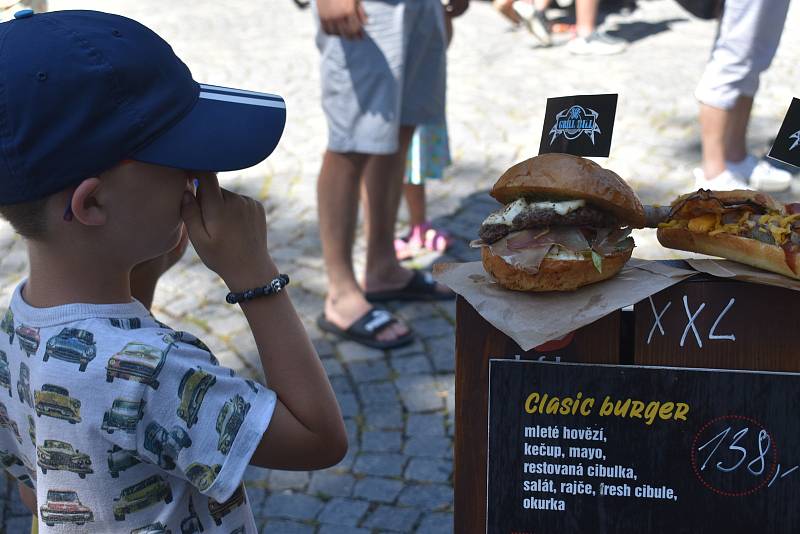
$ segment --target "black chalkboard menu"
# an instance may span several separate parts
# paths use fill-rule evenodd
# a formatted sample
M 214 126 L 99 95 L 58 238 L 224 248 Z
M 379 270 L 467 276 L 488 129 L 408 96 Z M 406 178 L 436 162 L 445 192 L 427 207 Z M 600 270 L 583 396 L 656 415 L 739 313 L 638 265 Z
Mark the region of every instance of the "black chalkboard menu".
M 800 533 L 800 374 L 566 363 L 494 359 L 490 361 L 487 508 L 487 534 L 625 533 Z

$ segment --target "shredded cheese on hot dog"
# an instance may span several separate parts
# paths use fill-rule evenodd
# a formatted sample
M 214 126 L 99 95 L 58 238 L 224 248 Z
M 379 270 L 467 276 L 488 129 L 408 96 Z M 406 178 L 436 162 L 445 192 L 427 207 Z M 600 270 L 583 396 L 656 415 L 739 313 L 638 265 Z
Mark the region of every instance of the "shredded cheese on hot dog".
M 740 235 L 749 235 L 756 224 L 754 220 L 750 220 L 750 212 L 743 212 L 736 223 L 723 224 L 721 214 L 706 214 L 689 219 L 675 219 L 659 224 L 659 228 L 684 228 L 696 233 L 707 233 L 710 237 L 721 234 Z M 758 224 L 762 226 L 759 230 L 772 236 L 776 244 L 783 245 L 789 240 L 792 232 L 791 225 L 800 219 L 800 214 L 786 215 L 779 212 L 773 212 L 758 217 Z

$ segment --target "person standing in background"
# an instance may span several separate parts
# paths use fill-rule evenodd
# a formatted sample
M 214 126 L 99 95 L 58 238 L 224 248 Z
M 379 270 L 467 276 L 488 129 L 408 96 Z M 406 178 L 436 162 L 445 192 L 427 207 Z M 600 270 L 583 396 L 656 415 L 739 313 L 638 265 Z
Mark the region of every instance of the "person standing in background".
M 575 34 L 566 44 L 567 51 L 575 55 L 611 55 L 623 52 L 627 47 L 627 41 L 611 36 L 597 28 L 598 9 L 600 0 L 575 0 Z M 545 10 L 550 6 L 551 0 L 498 0 L 494 0 L 494 7 L 514 23 L 522 23 L 543 45 L 547 46 L 551 45 L 550 25 L 545 15 Z
M 453 0 L 443 9 L 440 0 L 395 0 L 386 2 L 371 0 L 317 0 L 314 6 L 318 28 L 316 42 L 321 55 L 322 106 L 328 123 L 329 137 L 317 184 L 317 195 L 321 242 L 328 282 L 324 311 L 316 321 L 321 330 L 375 348 L 388 349 L 411 343 L 415 337 L 406 324 L 370 303 L 397 299 L 410 300 L 453 299 L 455 294 L 425 274 L 402 267 L 396 257 L 394 246 L 395 226 L 401 194 L 406 153 L 416 124 L 443 122 L 446 77 L 444 11 L 456 16 L 466 11 L 468 0 Z M 366 270 L 362 285 L 356 280 L 352 258 L 361 183 L 365 190 L 364 215 L 367 240 Z
M 746 134 L 754 98 L 759 86 L 759 75 L 769 67 L 779 44 L 789 5 L 789 0 L 726 0 L 710 58 L 694 94 L 700 103 L 699 115 L 702 144 L 702 167 L 694 170 L 695 188 L 725 190 L 749 187 L 766 191 L 779 191 L 787 189 L 791 184 L 791 174 L 749 154 L 746 145 Z
M 406 236 L 395 239 L 395 248 L 398 260 L 405 260 L 425 251 L 434 252 L 444 252 L 453 240 L 446 231 L 433 227 L 427 218 L 425 181 L 431 179 L 443 179 L 445 168 L 451 164 L 446 120 L 436 124 L 423 124 L 416 127 L 407 155 L 405 169 L 404 197 L 409 215 L 410 230 Z M 453 35 L 452 15 L 445 14 L 445 28 L 448 48 Z

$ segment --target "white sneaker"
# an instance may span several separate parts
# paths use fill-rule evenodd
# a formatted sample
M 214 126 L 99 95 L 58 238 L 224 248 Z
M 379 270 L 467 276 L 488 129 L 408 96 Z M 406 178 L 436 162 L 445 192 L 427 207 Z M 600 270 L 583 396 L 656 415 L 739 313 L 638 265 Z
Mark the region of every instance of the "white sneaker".
M 545 46 L 551 46 L 551 41 L 549 24 L 543 12 L 536 10 L 531 3 L 521 0 L 517 0 L 511 5 L 514 12 L 518 15 L 528 31 L 530 33 Z
M 789 188 L 792 182 L 792 174 L 788 171 L 775 167 L 765 160 L 760 160 L 749 154 L 743 161 L 734 163 L 726 161 L 726 168 L 736 176 L 748 181 L 752 188 L 767 192 L 777 192 L 784 191 Z
M 550 25 L 545 15 L 544 11 L 535 10 L 533 16 L 530 20 L 529 29 L 534 36 L 545 46 L 550 46 L 552 43 Z
M 695 180 L 695 190 L 700 189 L 707 189 L 715 191 L 723 191 L 747 189 L 752 189 L 747 183 L 737 177 L 727 169 L 715 177 L 710 179 L 706 178 L 701 168 L 695 168 L 693 172 Z
M 565 48 L 571 53 L 575 55 L 611 55 L 621 53 L 627 48 L 628 44 L 625 40 L 610 36 L 605 33 L 596 30 L 587 37 L 576 36 L 568 41 Z
M 523 23 L 533 17 L 535 10 L 534 6 L 529 2 L 521 0 L 517 0 L 512 3 L 512 8 L 515 12 L 523 21 Z

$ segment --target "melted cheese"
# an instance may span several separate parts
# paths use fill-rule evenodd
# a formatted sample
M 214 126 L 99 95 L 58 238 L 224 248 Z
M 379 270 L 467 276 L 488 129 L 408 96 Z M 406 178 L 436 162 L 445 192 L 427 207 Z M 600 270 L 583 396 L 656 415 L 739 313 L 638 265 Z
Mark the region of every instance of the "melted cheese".
M 586 201 L 582 200 L 551 202 L 548 201 L 528 203 L 523 197 L 507 205 L 503 211 L 490 214 L 484 221 L 483 224 L 500 224 L 508 226 L 512 225 L 514 218 L 527 208 L 542 210 L 551 210 L 563 216 L 584 206 Z
M 500 224 L 508 226 L 511 226 L 513 219 L 524 210 L 527 204 L 524 198 L 520 198 L 507 205 L 503 211 L 490 214 L 485 220 L 483 224 Z
M 675 219 L 669 221 L 658 224 L 658 228 L 682 228 L 686 227 L 686 221 L 684 220 Z
M 550 250 L 546 256 L 546 258 L 552 259 L 573 261 L 585 259 L 585 254 L 577 252 L 557 246 L 553 246 Z
M 707 214 L 693 218 L 688 221 L 688 228 L 690 232 L 707 233 L 715 229 L 719 224 L 720 215 Z
M 740 235 L 745 234 L 749 235 L 756 223 L 749 218 L 750 214 L 744 211 L 736 223 L 722 224 L 720 214 L 707 214 L 687 220 L 673 220 L 659 224 L 659 228 L 684 228 L 697 233 L 706 233 L 710 236 L 721 234 Z M 789 239 L 792 232 L 791 225 L 796 221 L 800 220 L 800 214 L 784 215 L 777 212 L 762 215 L 758 217 L 759 231 L 771 235 L 776 244 L 783 245 Z

